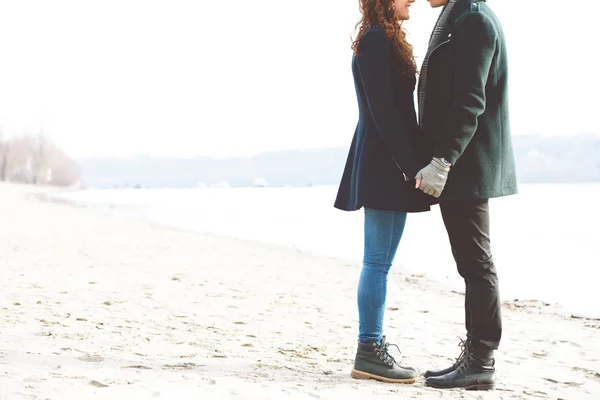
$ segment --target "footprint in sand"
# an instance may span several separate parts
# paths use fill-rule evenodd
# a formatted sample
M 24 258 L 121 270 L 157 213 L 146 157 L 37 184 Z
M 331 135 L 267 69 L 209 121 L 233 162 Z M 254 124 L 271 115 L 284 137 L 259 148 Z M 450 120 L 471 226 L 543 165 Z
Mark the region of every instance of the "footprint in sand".
M 92 355 L 88 354 L 77 358 L 80 360 L 86 362 L 101 362 L 105 359 L 104 358 L 98 355 Z
M 572 370 L 576 372 L 584 373 L 589 379 L 592 379 L 597 381 L 600 382 L 600 372 L 599 372 L 585 368 L 579 367 L 573 367 Z
M 130 365 L 128 366 L 124 366 L 121 368 L 130 369 L 150 370 L 151 368 L 146 366 L 140 365 Z
M 162 367 L 166 369 L 185 370 L 189 370 L 194 369 L 201 366 L 194 363 L 182 363 L 178 364 L 167 364 Z

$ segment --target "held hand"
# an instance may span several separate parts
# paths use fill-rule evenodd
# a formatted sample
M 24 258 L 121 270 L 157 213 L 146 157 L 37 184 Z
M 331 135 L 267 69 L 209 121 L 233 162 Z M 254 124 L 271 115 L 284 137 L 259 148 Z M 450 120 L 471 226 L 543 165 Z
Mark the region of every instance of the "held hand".
M 416 180 L 417 182 L 416 187 L 425 193 L 433 196 L 439 198 L 445 186 L 450 168 L 450 167 L 445 164 L 438 158 L 433 158 L 430 164 L 417 173 Z

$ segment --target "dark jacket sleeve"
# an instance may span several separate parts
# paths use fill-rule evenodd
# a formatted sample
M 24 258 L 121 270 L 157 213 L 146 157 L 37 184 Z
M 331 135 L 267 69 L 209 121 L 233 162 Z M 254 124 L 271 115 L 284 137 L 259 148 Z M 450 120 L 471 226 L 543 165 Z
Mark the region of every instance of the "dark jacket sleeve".
M 486 103 L 485 89 L 497 43 L 497 32 L 490 20 L 482 12 L 473 12 L 468 14 L 458 24 L 453 34 L 453 66 L 454 78 L 452 90 L 452 103 L 442 132 L 437 135 L 439 139 L 434 148 L 434 156 L 443 157 L 453 164 L 460 158 L 477 130 L 479 116 L 485 111 Z
M 417 162 L 409 135 L 409 130 L 406 126 L 402 112 L 395 104 L 392 81 L 392 48 L 383 31 L 370 30 L 360 40 L 356 59 L 362 84 L 365 92 L 370 113 L 376 129 L 397 165 L 410 178 L 415 177 L 420 168 Z

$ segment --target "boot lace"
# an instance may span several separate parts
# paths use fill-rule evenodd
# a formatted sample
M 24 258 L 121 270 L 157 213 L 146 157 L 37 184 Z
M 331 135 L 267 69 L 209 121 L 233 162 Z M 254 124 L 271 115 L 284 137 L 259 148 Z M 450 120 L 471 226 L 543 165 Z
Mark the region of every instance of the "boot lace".
M 463 374 L 470 366 L 472 361 L 472 357 L 468 352 L 462 361 L 458 366 L 456 370 L 456 372 L 459 376 Z
M 391 366 L 395 363 L 395 364 L 399 365 L 397 361 L 394 358 L 389 352 L 389 347 L 393 346 L 397 349 L 400 354 L 401 352 L 397 344 L 393 344 L 386 342 L 385 335 L 381 341 L 381 345 L 377 346 L 375 349 L 376 354 L 379 356 L 380 360 Z
M 469 340 L 464 340 L 460 337 L 459 347 L 461 348 L 461 352 L 457 359 L 456 357 L 455 365 L 461 365 L 463 362 L 467 357 L 469 353 Z

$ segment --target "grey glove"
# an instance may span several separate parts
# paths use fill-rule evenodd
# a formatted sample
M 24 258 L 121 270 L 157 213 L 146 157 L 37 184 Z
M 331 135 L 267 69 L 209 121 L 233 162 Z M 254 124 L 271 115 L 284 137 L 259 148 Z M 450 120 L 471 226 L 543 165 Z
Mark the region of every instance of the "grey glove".
M 433 196 L 439 198 L 445 186 L 450 168 L 451 167 L 447 165 L 438 158 L 433 158 L 429 165 L 428 165 L 417 173 L 416 178 L 422 180 L 419 189 L 425 193 Z

